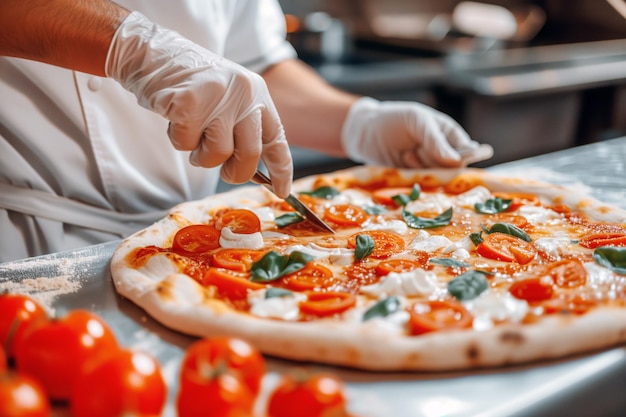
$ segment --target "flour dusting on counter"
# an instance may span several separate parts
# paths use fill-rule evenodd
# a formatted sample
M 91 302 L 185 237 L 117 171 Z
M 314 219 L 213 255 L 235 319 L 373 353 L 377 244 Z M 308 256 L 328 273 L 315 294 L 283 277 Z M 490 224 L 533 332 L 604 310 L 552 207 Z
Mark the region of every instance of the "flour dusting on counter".
M 14 281 L 0 282 L 0 292 L 6 291 L 10 293 L 16 293 L 29 295 L 41 304 L 50 314 L 54 313 L 52 306 L 55 299 L 59 296 L 74 293 L 80 290 L 81 286 L 80 282 L 73 280 L 68 276 L 57 276 L 55 277 L 47 277 L 29 278 L 18 281 Z

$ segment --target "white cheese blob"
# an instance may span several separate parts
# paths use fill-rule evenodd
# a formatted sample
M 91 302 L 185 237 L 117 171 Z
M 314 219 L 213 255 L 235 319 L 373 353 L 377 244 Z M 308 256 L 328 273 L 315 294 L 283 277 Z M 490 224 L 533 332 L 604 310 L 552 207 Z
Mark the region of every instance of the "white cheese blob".
M 261 222 L 273 222 L 275 219 L 275 215 L 273 210 L 271 207 L 267 207 L 263 206 L 265 207 L 258 207 L 249 209 L 254 212 L 257 216 Z
M 447 247 L 454 243 L 449 239 L 444 236 L 436 235 L 431 235 L 426 232 L 422 230 L 414 238 L 408 245 L 409 249 L 411 249 L 428 252 L 433 252 L 439 249 Z
M 483 203 L 491 198 L 491 193 L 486 187 L 482 186 L 477 186 L 456 196 L 456 204 L 460 206 L 469 207 L 473 208 L 475 204 L 479 203 Z
M 403 333 L 406 331 L 406 327 L 409 320 L 409 312 L 405 310 L 401 310 L 383 317 L 375 317 L 368 320 L 364 322 L 364 326 L 375 327 L 377 331 L 388 331 L 394 333 Z
M 404 208 L 411 213 L 420 213 L 424 212 L 433 213 L 441 213 L 445 211 L 453 205 L 453 200 L 445 195 L 439 194 L 431 194 L 423 193 L 419 199 L 409 202 Z
M 303 252 L 317 259 L 322 258 L 328 258 L 329 263 L 336 265 L 348 266 L 354 262 L 354 250 L 345 248 L 329 248 L 323 247 L 311 242 L 305 246 L 303 245 L 295 245 L 287 247 L 284 253 L 286 254 L 290 254 L 295 251 Z
M 361 207 L 370 206 L 375 205 L 369 194 L 363 191 L 354 189 L 346 189 L 339 194 L 335 196 L 326 203 L 328 206 L 342 204 L 349 204 Z
M 433 294 L 437 289 L 438 280 L 435 273 L 419 268 L 411 271 L 398 273 L 392 272 L 382 278 L 378 283 L 361 287 L 360 292 L 381 298 L 394 295 L 399 296 L 427 296 Z
M 528 222 L 534 225 L 538 225 L 548 223 L 551 221 L 560 219 L 562 216 L 558 213 L 550 209 L 538 206 L 522 206 L 516 211 L 528 220 Z
M 473 249 L 474 245 L 470 238 L 468 236 L 443 248 L 442 253 L 449 254 L 453 257 L 462 260 L 470 258 L 470 251 Z
M 387 231 L 394 232 L 400 235 L 404 235 L 408 233 L 408 228 L 407 224 L 403 221 L 394 219 L 387 221 L 380 219 L 376 219 L 372 220 L 369 220 L 362 225 L 363 230 L 382 230 Z
M 590 286 L 600 286 L 614 283 L 618 279 L 614 273 L 610 270 L 594 262 L 587 262 L 583 264 L 587 272 L 587 281 Z
M 295 293 L 289 295 L 265 298 L 266 289 L 260 289 L 262 290 L 250 291 L 247 298 L 250 305 L 250 313 L 255 316 L 259 317 L 280 319 L 290 321 L 297 320 L 300 312 L 299 307 L 299 302 L 306 300 L 305 294 Z
M 527 314 L 529 307 L 526 301 L 514 297 L 509 293 L 498 293 L 490 291 L 486 291 L 475 299 L 463 302 L 464 306 L 471 312 L 474 317 L 473 326 L 475 330 L 486 330 L 494 327 L 495 323 L 507 320 L 516 323 L 520 322 Z
M 264 245 L 264 241 L 261 232 L 257 232 L 249 234 L 244 234 L 234 233 L 229 227 L 221 228 L 221 232 L 219 240 L 220 246 L 223 248 L 254 249 L 261 249 Z
M 406 325 L 409 319 L 409 314 L 406 310 L 407 302 L 402 298 L 400 298 L 400 306 L 397 311 L 386 316 L 376 316 L 364 321 L 363 318 L 367 310 L 375 304 L 362 305 L 361 303 L 357 306 L 346 311 L 342 314 L 342 320 L 348 323 L 352 323 L 360 326 L 375 327 L 377 331 L 387 331 L 391 333 L 402 334 L 406 333 Z
M 563 232 L 558 232 L 554 233 L 551 237 L 545 237 L 536 239 L 533 243 L 536 248 L 540 251 L 544 252 L 549 256 L 554 258 L 558 258 L 564 253 L 566 253 L 567 248 L 570 246 L 571 242 L 568 236 Z

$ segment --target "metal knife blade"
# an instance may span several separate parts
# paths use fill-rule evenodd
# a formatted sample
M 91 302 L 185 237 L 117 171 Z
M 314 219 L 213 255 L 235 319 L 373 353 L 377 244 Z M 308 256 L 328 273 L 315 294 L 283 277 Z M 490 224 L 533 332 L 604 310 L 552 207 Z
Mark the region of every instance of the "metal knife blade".
M 303 203 L 293 194 L 289 194 L 284 200 L 296 210 L 300 214 L 317 226 L 333 234 L 336 232 L 307 206 Z M 252 179 L 253 182 L 263 185 L 269 190 L 273 192 L 272 184 L 270 178 L 260 171 L 258 169 Z

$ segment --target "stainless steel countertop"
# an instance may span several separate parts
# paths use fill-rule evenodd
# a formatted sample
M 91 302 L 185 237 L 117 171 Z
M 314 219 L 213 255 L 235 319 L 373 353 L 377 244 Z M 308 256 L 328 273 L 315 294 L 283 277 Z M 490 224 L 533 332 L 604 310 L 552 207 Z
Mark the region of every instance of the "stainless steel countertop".
M 405 372 L 377 373 L 315 365 L 315 369 L 331 369 L 347 382 L 351 410 L 362 417 L 453 417 L 470 416 L 493 417 L 554 416 L 617 417 L 626 414 L 626 347 L 617 347 L 597 353 L 554 361 L 547 361 L 521 366 L 462 372 L 430 373 Z M 53 297 L 49 305 L 58 313 L 77 308 L 85 308 L 97 312 L 109 323 L 123 345 L 145 350 L 155 356 L 161 363 L 170 388 L 170 400 L 176 395 L 176 380 L 180 358 L 184 350 L 194 339 L 167 329 L 149 317 L 139 308 L 116 294 L 111 281 L 109 260 L 118 240 L 73 251 L 0 264 L 0 287 L 10 285 L 27 286 L 28 280 L 35 278 L 50 282 L 47 295 Z M 491 171 L 509 175 L 532 177 L 576 187 L 587 187 L 591 195 L 608 202 L 626 208 L 626 137 L 491 167 Z M 268 357 L 268 384 L 276 380 L 277 373 L 300 364 Z M 76 286 L 70 291 L 52 294 L 56 279 Z M 175 416 L 170 404 L 164 415 Z M 55 415 L 66 416 L 65 410 L 57 409 Z

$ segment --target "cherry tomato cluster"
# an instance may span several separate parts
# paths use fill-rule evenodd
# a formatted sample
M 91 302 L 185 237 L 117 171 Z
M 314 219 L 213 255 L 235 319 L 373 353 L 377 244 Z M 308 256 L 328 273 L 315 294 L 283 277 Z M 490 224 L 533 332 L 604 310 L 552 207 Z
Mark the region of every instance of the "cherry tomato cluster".
M 74 310 L 62 317 L 50 317 L 41 305 L 27 295 L 1 293 L 0 298 L 0 417 L 50 417 L 53 403 L 66 406 L 72 417 L 161 416 L 167 401 L 167 386 L 158 361 L 145 352 L 131 350 L 119 345 L 115 335 L 102 318 L 88 310 Z M 304 417 L 347 416 L 343 382 L 333 374 L 311 374 L 283 375 L 264 402 L 259 400 L 266 364 L 263 355 L 251 344 L 241 339 L 223 336 L 201 339 L 189 346 L 181 361 L 175 408 L 179 417 L 250 417 L 256 415 L 271 417 L 289 417 L 296 415 Z
M 73 417 L 109 417 L 127 415 L 156 416 L 161 414 L 167 398 L 167 389 L 158 362 L 148 354 L 127 349 L 119 345 L 115 335 L 102 318 L 88 310 L 74 310 L 61 317 L 49 317 L 45 309 L 30 296 L 4 293 L 0 295 L 0 349 L 7 358 L 0 359 L 0 415 L 10 417 L 46 417 L 51 415 L 53 403 L 67 406 Z
M 292 374 L 284 374 L 276 386 L 271 390 L 267 399 L 265 410 L 254 409 L 259 403 L 259 395 L 266 368 L 264 357 L 255 347 L 241 339 L 229 337 L 213 337 L 199 340 L 190 346 L 184 355 L 179 376 L 179 390 L 176 402 L 176 407 L 179 417 L 247 417 L 261 415 L 269 417 L 321 417 L 325 416 L 348 417 L 343 383 L 337 376 L 327 373 L 308 373 L 304 371 Z

